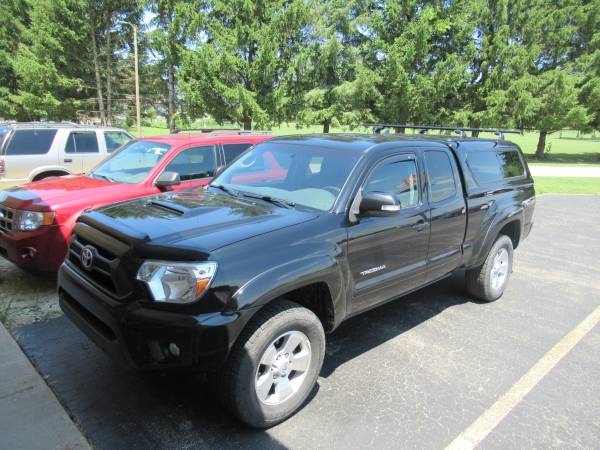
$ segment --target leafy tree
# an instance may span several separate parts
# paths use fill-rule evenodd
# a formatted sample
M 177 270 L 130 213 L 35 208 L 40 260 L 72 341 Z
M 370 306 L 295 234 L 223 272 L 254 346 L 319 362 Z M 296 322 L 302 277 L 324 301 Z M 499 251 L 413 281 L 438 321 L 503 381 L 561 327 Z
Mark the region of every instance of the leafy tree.
M 195 38 L 195 44 L 184 52 L 179 79 L 185 105 L 190 114 L 196 118 L 207 112 L 218 121 L 232 120 L 243 123 L 244 129 L 250 129 L 253 121 L 259 127 L 266 127 L 272 122 L 272 118 L 282 114 L 285 100 L 284 81 L 288 67 L 306 39 L 310 7 L 308 2 L 303 0 L 250 1 L 244 0 L 215 0 L 206 5 L 200 5 L 194 15 L 191 30 Z

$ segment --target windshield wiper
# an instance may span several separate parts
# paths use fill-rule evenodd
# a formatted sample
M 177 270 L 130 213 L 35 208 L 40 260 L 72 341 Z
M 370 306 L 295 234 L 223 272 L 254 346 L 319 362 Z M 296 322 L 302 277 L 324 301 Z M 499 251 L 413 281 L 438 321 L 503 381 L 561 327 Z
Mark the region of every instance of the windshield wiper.
M 293 202 L 281 199 L 274 198 L 270 196 L 246 192 L 242 192 L 242 195 L 245 197 L 260 199 L 262 200 L 276 205 L 282 207 L 289 209 L 293 208 L 297 205 Z
M 240 195 L 238 192 L 223 185 L 219 184 L 210 184 L 209 186 L 220 190 L 234 197 L 239 197 Z
M 90 175 L 97 178 L 98 177 L 105 180 L 109 182 L 115 182 L 115 180 L 105 175 L 100 174 L 92 172 Z

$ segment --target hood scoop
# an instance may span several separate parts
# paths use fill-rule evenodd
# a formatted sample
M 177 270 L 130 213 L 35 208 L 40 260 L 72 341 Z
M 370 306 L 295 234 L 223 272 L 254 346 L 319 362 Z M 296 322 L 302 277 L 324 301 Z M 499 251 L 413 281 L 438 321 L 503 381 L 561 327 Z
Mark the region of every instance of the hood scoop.
M 173 203 L 164 201 L 156 200 L 152 200 L 147 202 L 147 206 L 157 209 L 161 211 L 180 216 L 184 215 L 189 209 Z

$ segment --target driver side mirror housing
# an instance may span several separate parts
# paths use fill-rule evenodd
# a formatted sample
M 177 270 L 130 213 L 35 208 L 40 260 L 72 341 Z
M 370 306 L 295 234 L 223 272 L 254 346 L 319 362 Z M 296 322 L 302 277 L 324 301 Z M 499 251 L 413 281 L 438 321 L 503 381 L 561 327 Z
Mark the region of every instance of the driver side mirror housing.
M 165 171 L 156 179 L 155 184 L 159 189 L 164 189 L 168 187 L 179 185 L 181 184 L 180 174 L 176 172 Z
M 400 203 L 394 194 L 381 192 L 369 192 L 363 194 L 362 197 L 359 208 L 360 215 L 367 216 L 392 216 L 398 213 L 401 209 Z

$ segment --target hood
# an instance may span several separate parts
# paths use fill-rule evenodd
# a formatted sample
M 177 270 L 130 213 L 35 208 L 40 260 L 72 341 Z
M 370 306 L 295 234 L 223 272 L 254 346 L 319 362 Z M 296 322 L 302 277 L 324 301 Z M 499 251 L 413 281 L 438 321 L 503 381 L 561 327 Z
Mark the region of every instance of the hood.
M 137 239 L 142 239 L 154 246 L 185 248 L 208 252 L 233 243 L 317 218 L 319 214 L 293 209 L 287 209 L 263 202 L 231 197 L 225 194 L 212 193 L 203 189 L 197 189 L 142 198 L 103 208 L 88 214 L 89 218 L 106 226 L 114 228 Z
M 111 190 L 119 191 L 123 189 L 123 184 L 110 182 L 84 176 L 64 176 L 60 177 L 52 177 L 0 192 L 0 202 L 14 209 L 20 209 L 42 211 L 48 211 L 64 205 L 93 205 L 96 200 L 110 195 Z

